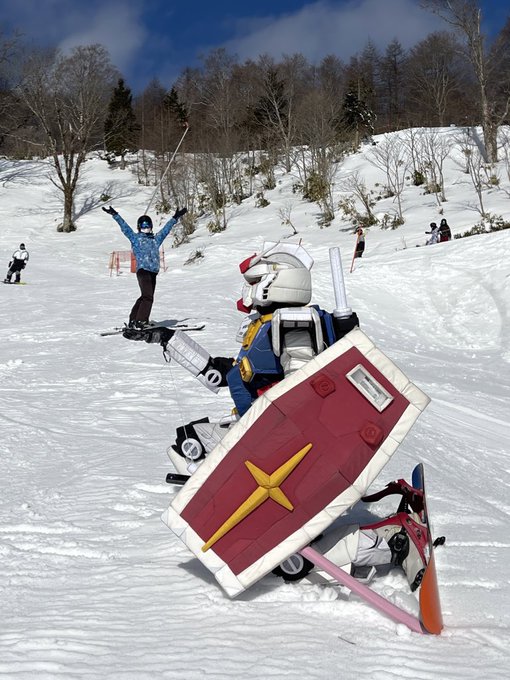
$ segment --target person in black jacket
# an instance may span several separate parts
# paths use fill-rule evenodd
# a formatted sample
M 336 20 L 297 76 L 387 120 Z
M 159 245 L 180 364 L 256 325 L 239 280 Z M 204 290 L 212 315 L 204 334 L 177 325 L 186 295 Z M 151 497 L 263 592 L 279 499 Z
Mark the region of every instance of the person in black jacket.
M 440 221 L 439 232 L 439 242 L 443 242 L 448 241 L 452 239 L 452 234 L 449 226 L 446 219 L 444 218 Z
M 24 243 L 21 243 L 18 249 L 13 253 L 10 263 L 9 261 L 8 271 L 3 283 L 11 283 L 12 276 L 15 275 L 15 279 L 14 283 L 20 283 L 21 271 L 25 268 L 29 258 L 29 254 Z

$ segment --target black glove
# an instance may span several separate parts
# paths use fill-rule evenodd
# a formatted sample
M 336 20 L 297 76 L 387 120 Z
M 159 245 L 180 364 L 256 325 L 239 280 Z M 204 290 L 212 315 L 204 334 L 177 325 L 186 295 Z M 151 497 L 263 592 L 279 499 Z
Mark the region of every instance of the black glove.
M 165 346 L 174 334 L 176 332 L 172 329 L 163 327 L 149 328 L 144 329 L 126 328 L 121 335 L 127 339 L 137 341 L 144 341 L 148 343 L 157 343 Z
M 102 210 L 109 214 L 113 216 L 118 214 L 118 212 L 111 206 L 107 207 L 109 208 L 102 207 Z
M 353 311 L 349 317 L 333 317 L 333 322 L 336 338 L 338 340 L 344 337 L 348 333 L 355 328 L 359 326 L 359 320 L 356 313 Z
M 177 209 L 173 216 L 173 219 L 177 220 L 181 217 L 187 213 L 187 208 L 183 208 L 181 209 Z
M 226 378 L 228 373 L 234 364 L 234 359 L 225 357 L 209 357 L 207 365 L 201 372 L 201 374 L 208 378 L 219 387 L 224 387 L 228 385 Z

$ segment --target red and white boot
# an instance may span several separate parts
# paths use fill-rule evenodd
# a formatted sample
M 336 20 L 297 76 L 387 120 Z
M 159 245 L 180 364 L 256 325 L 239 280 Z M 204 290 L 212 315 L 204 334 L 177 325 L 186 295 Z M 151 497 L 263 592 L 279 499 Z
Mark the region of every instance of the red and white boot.
M 415 591 L 421 583 L 428 560 L 428 532 L 426 526 L 421 522 L 418 513 L 397 512 L 396 514 L 378 522 L 360 527 L 360 531 L 368 537 L 374 537 L 374 547 L 379 551 L 385 542 L 391 551 L 391 563 L 402 567 L 406 574 L 411 590 Z M 369 563 L 369 559 L 365 556 L 365 564 Z

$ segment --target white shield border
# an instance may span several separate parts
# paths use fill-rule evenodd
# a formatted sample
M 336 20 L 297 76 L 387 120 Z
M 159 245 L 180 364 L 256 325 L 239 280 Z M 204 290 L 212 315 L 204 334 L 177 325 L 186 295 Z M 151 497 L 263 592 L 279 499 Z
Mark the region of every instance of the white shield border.
M 292 554 L 306 546 L 360 499 L 394 453 L 430 401 L 429 397 L 414 384 L 387 356 L 383 354 L 361 330 L 355 329 L 321 353 L 303 367 L 260 396 L 241 419 L 230 429 L 177 495 L 162 516 L 163 521 L 186 545 L 189 549 L 213 574 L 223 589 L 230 597 L 234 597 L 248 588 Z M 326 507 L 297 530 L 239 574 L 234 574 L 230 568 L 212 549 L 202 553 L 203 540 L 180 515 L 182 511 L 212 472 L 245 433 L 273 402 L 300 383 L 308 379 L 353 347 L 358 349 L 364 356 L 410 403 L 389 434 L 351 487 L 332 500 Z

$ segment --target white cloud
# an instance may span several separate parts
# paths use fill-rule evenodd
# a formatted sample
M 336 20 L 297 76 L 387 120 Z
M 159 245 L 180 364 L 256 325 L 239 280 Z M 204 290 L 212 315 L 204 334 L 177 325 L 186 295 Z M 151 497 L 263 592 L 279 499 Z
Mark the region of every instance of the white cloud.
M 446 29 L 444 23 L 434 15 L 420 8 L 415 0 L 355 0 L 341 4 L 323 0 L 306 6 L 295 13 L 282 16 L 278 18 L 267 17 L 262 26 L 259 18 L 252 26 L 245 20 L 239 24 L 240 36 L 227 42 L 225 46 L 229 51 L 238 55 L 240 59 L 253 58 L 266 52 L 278 59 L 283 54 L 301 53 L 314 63 L 329 54 L 335 54 L 344 60 L 363 49 L 369 39 L 379 48 L 383 49 L 396 37 L 405 48 L 410 47 L 433 31 Z
M 129 65 L 147 38 L 147 31 L 143 26 L 139 18 L 139 12 L 135 5 L 115 4 L 101 6 L 93 16 L 88 15 L 86 22 L 81 22 L 80 26 L 66 35 L 65 39 L 60 42 L 59 47 L 65 52 L 79 45 L 84 45 L 100 43 L 108 50 L 112 61 L 119 69 L 123 70 Z
M 148 30 L 143 26 L 141 17 L 145 0 L 65 0 L 0 0 L 0 15 L 7 26 L 19 29 L 29 43 L 55 45 L 65 52 L 79 45 L 101 43 L 109 52 L 113 63 L 122 70 L 130 65 L 146 38 Z

